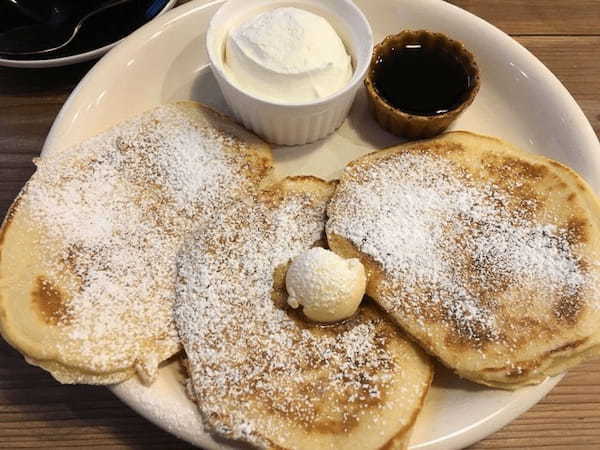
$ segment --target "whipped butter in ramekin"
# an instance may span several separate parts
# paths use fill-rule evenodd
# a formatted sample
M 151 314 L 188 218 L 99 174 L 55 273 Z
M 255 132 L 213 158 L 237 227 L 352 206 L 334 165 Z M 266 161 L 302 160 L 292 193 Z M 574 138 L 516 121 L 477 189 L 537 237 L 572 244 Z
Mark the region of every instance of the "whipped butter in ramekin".
M 332 26 L 323 17 L 300 8 L 286 6 L 268 10 L 256 15 L 229 31 L 226 41 L 223 67 L 227 78 L 241 90 L 265 100 L 280 103 L 299 103 L 315 101 L 333 94 L 343 88 L 352 78 L 353 71 L 351 59 L 342 41 Z
M 349 112 L 352 102 L 368 68 L 373 43 L 370 26 L 361 11 L 349 0 L 305 0 L 296 2 L 260 0 L 230 0 L 221 7 L 211 21 L 206 40 L 211 67 L 229 107 L 241 123 L 269 142 L 281 145 L 298 145 L 312 142 L 327 136 L 340 126 Z

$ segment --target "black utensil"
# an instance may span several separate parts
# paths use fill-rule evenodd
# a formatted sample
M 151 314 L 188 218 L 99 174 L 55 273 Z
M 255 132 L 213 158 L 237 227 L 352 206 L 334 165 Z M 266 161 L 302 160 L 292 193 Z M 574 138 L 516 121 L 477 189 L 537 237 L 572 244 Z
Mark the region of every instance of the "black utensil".
M 49 9 L 36 9 L 25 0 L 9 0 L 18 3 L 20 7 L 27 6 L 32 16 L 45 17 L 45 21 L 15 28 L 0 34 L 0 57 L 21 59 L 44 58 L 63 56 L 68 47 L 75 52 L 92 50 L 120 39 L 157 14 L 169 0 L 121 0 L 76 2 L 65 0 L 55 0 L 44 2 Z M 70 45 L 75 41 L 82 41 L 75 45 Z M 92 45 L 92 41 L 98 42 L 96 46 Z M 82 31 L 89 28 L 87 33 Z
M 7 0 L 8 7 L 11 7 L 29 19 L 35 22 L 42 23 L 47 21 L 51 13 L 49 6 L 49 2 L 42 2 L 34 0 Z

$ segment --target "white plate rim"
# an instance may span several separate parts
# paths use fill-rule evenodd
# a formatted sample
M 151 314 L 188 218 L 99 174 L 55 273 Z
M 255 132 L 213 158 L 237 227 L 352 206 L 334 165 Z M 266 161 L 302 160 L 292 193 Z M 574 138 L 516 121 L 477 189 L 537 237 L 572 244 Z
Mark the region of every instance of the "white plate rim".
M 510 45 L 519 56 L 528 60 L 528 69 L 543 78 L 563 104 L 565 117 L 579 128 L 579 144 L 588 148 L 595 148 L 600 155 L 600 144 L 594 130 L 581 109 L 558 78 L 536 57 L 528 50 L 501 30 L 477 16 L 456 6 L 440 0 L 420 0 L 424 10 L 428 7 L 446 8 L 464 15 L 471 21 L 477 23 L 504 45 Z M 138 29 L 107 54 L 82 80 L 68 98 L 52 126 L 41 153 L 57 150 L 56 140 L 60 137 L 59 125 L 72 113 L 79 92 L 84 86 L 94 83 L 100 71 L 119 59 L 120 55 L 133 50 L 163 27 L 188 14 L 223 2 L 225 0 L 196 0 L 185 4 Z M 462 448 L 480 440 L 503 427 L 538 402 L 562 379 L 562 375 L 547 380 L 542 384 L 528 397 L 526 402 L 513 402 L 507 407 L 473 425 L 470 429 L 461 429 L 452 435 L 444 437 L 442 449 Z M 173 428 L 152 408 L 145 408 L 143 398 L 123 384 L 110 388 L 121 400 L 150 421 L 181 438 L 186 439 L 185 433 Z

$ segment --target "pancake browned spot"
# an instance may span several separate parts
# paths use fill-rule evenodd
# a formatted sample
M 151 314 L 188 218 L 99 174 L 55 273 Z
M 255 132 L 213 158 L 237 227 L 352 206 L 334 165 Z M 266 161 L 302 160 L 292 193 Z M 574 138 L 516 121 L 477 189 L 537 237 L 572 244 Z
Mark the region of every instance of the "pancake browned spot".
M 550 354 L 560 353 L 566 351 L 575 349 L 585 344 L 588 340 L 588 338 L 583 338 L 563 345 L 548 352 Z
M 9 211 L 4 222 L 4 224 L 0 229 L 0 248 L 4 242 L 4 238 L 7 231 L 10 226 L 12 219 L 11 215 Z
M 21 198 L 26 188 L 24 188 L 23 193 L 19 194 L 12 204 L 9 208 L 4 219 L 4 223 L 0 228 L 0 250 L 1 248 L 6 234 L 13 220 L 14 213 L 19 207 L 20 201 L 21 203 Z M 1 250 L 0 255 L 1 257 Z
M 573 217 L 568 220 L 567 227 L 567 238 L 570 244 L 573 245 L 587 242 L 588 238 L 587 235 L 587 231 L 589 223 L 585 218 L 581 217 Z
M 2 297 L 0 294 L 0 318 L 1 320 L 5 320 L 7 317 L 7 316 L 6 312 L 2 306 Z
M 556 318 L 562 321 L 573 324 L 577 323 L 577 317 L 582 310 L 584 305 L 579 293 L 574 293 L 576 294 L 567 295 L 560 297 L 553 305 L 552 310 Z
M 6 233 L 10 227 L 10 222 L 9 217 L 8 215 L 2 227 L 0 227 L 0 262 L 2 259 L 2 244 L 3 244 Z M 1 272 L 0 275 L 1 277 Z
M 540 320 L 532 317 L 520 317 L 518 318 L 513 318 L 512 325 L 516 328 L 522 330 L 521 334 L 513 336 L 510 336 L 510 341 L 515 348 L 520 348 L 526 346 L 529 341 L 534 337 L 538 338 L 542 337 L 551 338 L 554 333 L 556 333 L 556 327 L 552 327 Z M 502 305 L 506 308 L 508 306 Z
M 446 312 L 445 317 L 448 318 L 448 332 L 444 339 L 446 345 L 455 349 L 484 349 L 489 343 L 498 342 L 499 336 L 480 322 L 476 321 L 465 322 L 460 316 L 460 312 L 456 312 L 449 308 Z
M 362 385 L 352 401 L 344 392 L 340 393 L 333 392 L 329 389 L 330 383 L 329 376 L 319 376 L 318 379 L 305 383 L 298 387 L 298 391 L 304 399 L 312 398 L 315 405 L 314 409 L 307 408 L 304 402 L 294 403 L 294 397 L 271 399 L 265 399 L 270 411 L 300 426 L 307 432 L 315 432 L 323 434 L 338 434 L 347 433 L 356 428 L 360 423 L 359 417 L 367 413 L 369 409 L 375 409 L 386 403 L 386 393 L 384 385 L 375 384 L 363 377 Z M 318 405 L 334 404 L 339 406 L 340 413 L 338 417 L 332 417 Z M 376 398 L 370 394 L 375 388 L 379 394 Z
M 458 143 L 446 146 L 447 145 L 440 145 L 434 142 L 429 145 L 421 145 L 420 143 L 416 143 L 414 149 L 420 151 L 427 153 L 433 154 L 444 155 L 460 153 L 464 152 L 464 147 Z
M 36 284 L 32 292 L 31 297 L 34 308 L 39 313 L 41 318 L 47 323 L 51 325 L 56 325 L 59 323 L 65 324 L 69 323 L 71 319 L 66 304 L 67 300 L 58 288 L 48 280 L 41 276 L 36 279 Z
M 500 167 L 499 170 L 504 170 L 508 169 L 511 173 L 511 175 L 532 180 L 537 180 L 541 179 L 548 174 L 548 168 L 540 164 L 533 164 L 523 160 L 510 157 L 505 157 L 503 160 L 503 167 Z
M 359 377 L 360 388 L 350 398 L 347 392 L 339 392 L 331 389 L 330 375 L 317 377 L 317 379 L 301 383 L 297 388 L 300 395 L 296 396 L 285 393 L 281 396 L 274 395 L 273 392 L 265 392 L 258 386 L 252 387 L 253 395 L 260 396 L 269 411 L 300 426 L 307 432 L 317 432 L 323 434 L 335 434 L 348 433 L 360 424 L 358 417 L 367 414 L 370 409 L 376 410 L 387 401 L 386 383 L 373 381 L 381 369 L 394 370 L 392 361 L 382 361 L 382 365 L 376 370 L 372 368 L 364 368 L 365 374 Z M 317 324 L 303 320 L 301 312 L 284 306 L 289 317 L 293 319 L 298 328 L 333 339 L 337 334 L 350 331 L 359 319 L 355 317 L 330 325 Z M 378 327 L 385 320 L 379 319 L 374 322 L 378 328 L 373 340 L 374 348 L 385 353 L 391 340 L 398 339 L 398 333 L 389 323 L 387 328 Z M 317 352 L 308 355 L 307 366 L 319 371 L 328 370 L 329 361 Z M 320 404 L 338 405 L 341 412 L 338 417 L 331 417 L 331 414 L 322 416 L 323 412 Z M 376 305 L 369 301 L 370 308 L 378 309 Z M 300 339 L 295 345 L 303 345 Z M 268 354 L 264 354 L 261 359 L 268 358 Z M 376 391 L 376 396 L 372 395 Z

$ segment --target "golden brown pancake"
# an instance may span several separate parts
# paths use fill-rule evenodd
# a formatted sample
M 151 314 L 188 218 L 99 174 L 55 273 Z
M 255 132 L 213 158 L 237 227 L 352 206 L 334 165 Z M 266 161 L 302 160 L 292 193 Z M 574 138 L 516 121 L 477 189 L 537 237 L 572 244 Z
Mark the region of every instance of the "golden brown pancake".
M 557 374 L 587 358 L 600 354 L 600 239 L 598 199 L 584 180 L 572 170 L 546 157 L 525 153 L 500 140 L 465 132 L 453 132 L 431 140 L 409 143 L 361 157 L 347 166 L 328 209 L 327 235 L 331 249 L 345 257 L 360 257 L 369 273 L 367 292 L 424 348 L 462 376 L 479 383 L 510 389 L 542 381 L 548 376 Z
M 299 312 L 287 307 L 284 280 L 286 266 L 292 258 L 323 239 L 326 207 L 334 186 L 312 177 L 295 177 L 232 204 L 219 219 L 202 223 L 185 245 L 178 259 L 179 284 L 174 318 L 188 359 L 191 392 L 199 408 L 206 429 L 222 437 L 249 443 L 264 448 L 293 449 L 352 449 L 405 448 L 415 419 L 430 385 L 432 370 L 427 357 L 413 344 L 371 303 L 363 305 L 355 316 L 345 322 L 327 326 L 307 322 Z
M 12 207 L 0 232 L 0 330 L 4 338 L 24 355 L 30 363 L 43 367 L 62 383 L 118 383 L 137 372 L 147 384 L 156 376 L 159 363 L 181 349 L 172 318 L 172 307 L 175 295 L 175 264 L 176 254 L 185 236 L 199 218 L 218 214 L 224 202 L 243 193 L 266 177 L 271 167 L 270 149 L 266 144 L 226 118 L 201 105 L 187 102 L 160 106 L 63 152 L 39 159 L 37 170 Z

